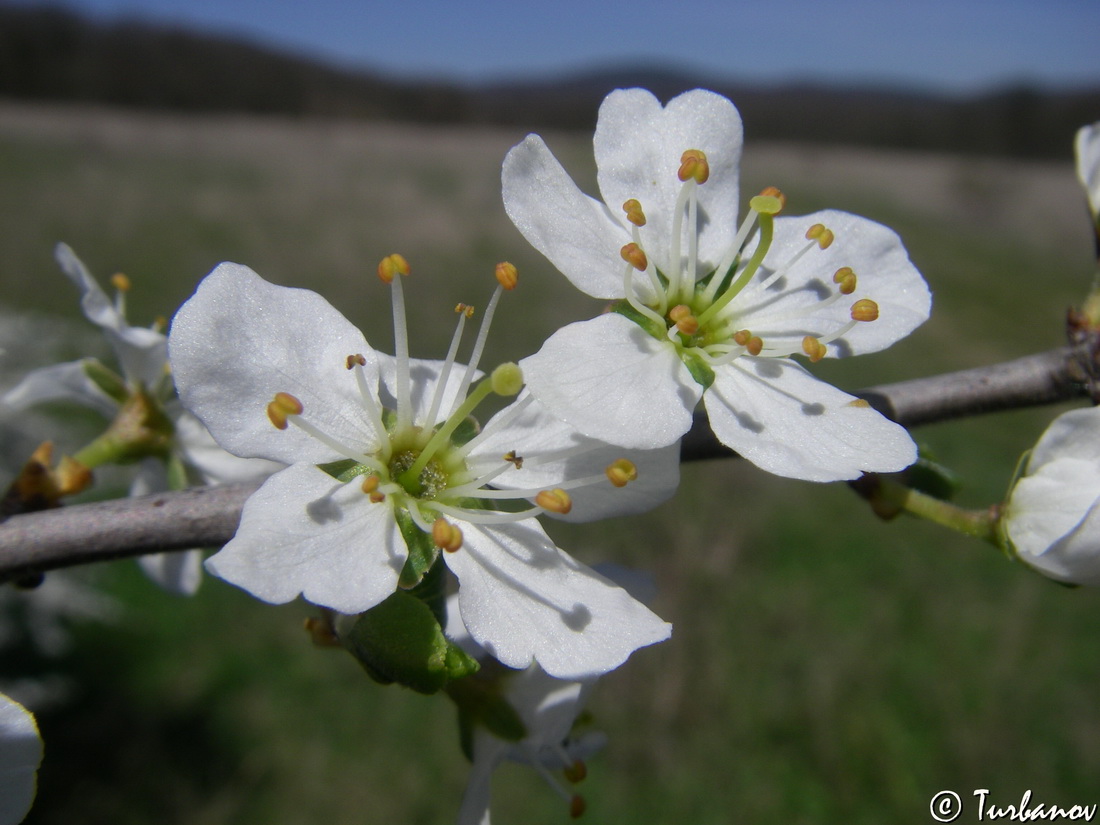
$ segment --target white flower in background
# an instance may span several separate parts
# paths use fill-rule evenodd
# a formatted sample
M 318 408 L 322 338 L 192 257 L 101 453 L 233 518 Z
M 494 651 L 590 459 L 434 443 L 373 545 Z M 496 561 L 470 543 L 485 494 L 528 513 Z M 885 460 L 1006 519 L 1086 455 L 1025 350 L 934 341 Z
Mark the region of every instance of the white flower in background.
M 1052 579 L 1069 584 L 1100 585 L 1100 407 L 1073 410 L 1057 417 L 1047 429 L 1031 452 L 1022 476 L 1016 483 L 1003 510 L 999 524 L 1008 545 L 1018 558 Z
M 645 510 L 670 495 L 678 480 L 678 457 L 673 449 L 629 456 L 574 433 L 549 416 L 525 395 L 493 417 L 476 437 L 469 428 L 469 413 L 491 393 L 510 395 L 520 391 L 519 368 L 504 364 L 471 389 L 499 288 L 487 308 L 469 368 L 454 362 L 467 312 L 460 306 L 458 329 L 445 362 L 409 359 L 400 273 L 409 271 L 403 259 L 391 255 L 378 270 L 392 285 L 397 357 L 376 353 L 356 328 L 315 292 L 270 285 L 244 266 L 223 263 L 207 277 L 173 320 L 169 354 L 182 401 L 201 419 L 221 446 L 240 456 L 266 458 L 291 465 L 271 477 L 246 503 L 237 536 L 207 563 L 208 570 L 269 602 L 286 602 L 298 596 L 349 615 L 370 609 L 403 585 L 410 586 L 440 553 L 460 583 L 461 612 L 472 637 L 504 664 L 521 669 L 536 661 L 548 672 L 564 677 L 584 676 L 617 668 L 634 649 L 666 639 L 671 628 L 621 589 L 556 548 L 534 517 L 544 512 L 588 518 Z
M 1081 127 L 1076 134 L 1075 149 L 1078 176 L 1085 190 L 1094 224 L 1100 227 L 1100 122 Z
M 121 376 L 92 357 L 34 370 L 0 399 L 8 409 L 19 410 L 47 402 L 68 401 L 93 409 L 110 421 L 143 427 L 148 419 L 157 425 L 148 431 L 148 441 L 134 447 L 119 443 L 116 428 L 77 455 L 93 466 L 101 458 L 108 464 L 120 460 L 138 462 L 129 493 L 134 496 L 187 486 L 191 479 L 209 484 L 255 481 L 270 474 L 276 466 L 266 462 L 244 461 L 219 449 L 199 422 L 178 405 L 168 368 L 166 335 L 156 328 L 133 327 L 126 320 L 125 297 L 130 281 L 120 274 L 111 279 L 118 293 L 112 301 L 68 246 L 59 243 L 55 255 L 64 273 L 78 288 L 85 317 L 100 328 L 116 356 Z M 143 556 L 139 562 L 149 577 L 170 591 L 192 595 L 201 583 L 201 550 Z
M 23 820 L 31 808 L 36 792 L 37 771 L 43 757 L 43 744 L 33 715 L 17 702 L 0 693 L 0 825 L 16 825 Z
M 482 663 L 482 671 L 466 679 L 481 683 L 476 692 L 482 701 L 486 690 L 495 690 L 522 724 L 522 735 L 513 740 L 495 734 L 483 720 L 465 719 L 464 744 L 472 763 L 458 818 L 459 825 L 490 825 L 491 774 L 506 760 L 533 767 L 569 805 L 571 814 L 578 817 L 584 808 L 583 798 L 562 785 L 551 772 L 561 772 L 571 783 L 583 780 L 586 770 L 583 763 L 606 744 L 606 735 L 590 729 L 577 734 L 575 727 L 596 679 L 564 680 L 551 677 L 537 664 L 520 671 L 509 671 L 499 666 L 471 639 L 462 622 L 457 599 L 448 598 L 447 635 L 470 655 Z M 460 695 L 451 694 L 460 707 L 460 720 L 464 709 Z M 452 687 L 461 688 L 464 679 Z
M 916 450 L 906 431 L 857 399 L 816 379 L 789 356 L 802 353 L 812 360 L 879 351 L 909 333 L 929 317 L 930 293 L 894 232 L 872 221 L 837 211 L 775 219 L 785 200 L 774 188 L 752 199 L 748 218 L 738 227 L 739 169 L 742 135 L 741 118 L 729 100 L 701 89 L 678 96 L 664 108 L 647 90 L 615 90 L 602 103 L 594 141 L 601 201 L 582 194 L 540 138 L 532 134 L 508 153 L 503 166 L 503 196 L 507 213 L 522 234 L 578 288 L 594 297 L 618 301 L 613 312 L 565 327 L 549 338 L 539 353 L 520 362 L 530 390 L 550 411 L 589 436 L 628 447 L 651 448 L 673 443 L 689 430 L 700 397 L 718 439 L 763 469 L 785 476 L 818 481 L 855 478 L 863 471 L 895 472 L 915 461 Z

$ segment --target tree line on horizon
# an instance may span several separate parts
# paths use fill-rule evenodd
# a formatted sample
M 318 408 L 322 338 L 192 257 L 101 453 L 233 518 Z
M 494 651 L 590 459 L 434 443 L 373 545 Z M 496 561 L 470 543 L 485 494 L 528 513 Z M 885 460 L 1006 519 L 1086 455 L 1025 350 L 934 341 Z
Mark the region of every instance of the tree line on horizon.
M 878 87 L 853 88 L 805 84 L 767 87 L 706 78 L 680 71 L 624 66 L 558 78 L 464 85 L 454 82 L 411 81 L 372 72 L 343 69 L 239 39 L 135 21 L 102 24 L 61 7 L 21 6 L 0 2 L 0 99 L 84 103 L 181 112 L 239 112 L 300 117 L 363 118 L 438 124 L 494 124 L 536 129 L 592 129 L 599 101 L 613 88 L 640 84 L 664 99 L 691 88 L 704 86 L 733 99 L 752 128 L 754 138 L 968 153 L 1025 158 L 1067 158 L 1077 127 L 1100 119 L 1100 86 L 1064 91 L 1043 90 L 1023 84 L 974 96 L 960 97 Z

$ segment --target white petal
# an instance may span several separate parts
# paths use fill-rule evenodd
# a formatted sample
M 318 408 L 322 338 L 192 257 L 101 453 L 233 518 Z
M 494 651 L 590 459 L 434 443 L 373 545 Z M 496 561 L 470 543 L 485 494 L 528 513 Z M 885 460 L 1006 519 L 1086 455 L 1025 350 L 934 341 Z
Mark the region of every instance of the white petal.
M 1085 517 L 1071 532 L 1057 542 L 1044 555 L 1026 561 L 1051 577 L 1064 582 L 1092 586 L 1100 585 L 1100 501 L 1093 503 Z
M 610 209 L 621 209 L 621 204 L 632 197 L 639 200 L 648 222 L 642 229 L 643 246 L 661 270 L 668 272 L 674 210 L 682 184 L 677 175 L 684 150 L 695 149 L 705 151 L 710 169 L 710 179 L 698 188 L 699 218 L 699 259 L 715 267 L 736 236 L 739 204 L 739 166 L 743 137 L 742 119 L 733 104 L 724 97 L 705 90 L 692 90 L 675 98 L 665 107 L 644 88 L 610 92 L 600 107 L 594 143 L 600 193 Z M 681 248 L 686 256 L 686 240 Z
M 177 448 L 184 462 L 199 472 L 206 484 L 226 484 L 262 480 L 282 468 L 283 464 L 263 459 L 241 458 L 230 453 L 217 444 L 204 425 L 193 414 L 182 410 L 174 421 Z
M 639 478 L 619 489 L 606 480 L 571 492 L 573 507 L 568 515 L 557 517 L 563 520 L 581 522 L 648 511 L 671 496 L 679 482 L 679 444 L 655 450 L 628 450 L 583 436 L 574 428 L 550 414 L 542 405 L 535 401 L 503 428 L 495 423 L 507 416 L 508 407 L 484 425 L 485 438 L 469 456 L 475 471 L 483 472 L 501 463 L 505 454 L 512 451 L 525 460 L 521 469 L 512 469 L 493 479 L 492 486 L 502 489 L 543 489 L 554 488 L 569 480 L 603 475 L 610 464 L 620 458 L 630 459 L 637 468 Z M 539 461 L 561 452 L 577 449 L 582 451 L 559 460 Z
M 1071 458 L 1100 465 L 1100 407 L 1088 407 L 1072 410 L 1057 416 L 1044 433 L 1032 451 L 1028 464 L 1027 473 L 1032 474 L 1040 470 L 1045 464 L 1063 458 Z
M 506 212 L 521 234 L 579 289 L 594 297 L 608 299 L 623 298 L 623 276 L 625 265 L 620 255 L 621 247 L 631 241 L 630 233 L 617 216 L 612 216 L 602 203 L 582 193 L 537 135 L 529 135 L 524 141 L 511 149 L 504 160 L 502 175 L 503 197 Z
M 764 340 L 766 347 L 775 338 L 793 341 L 792 351 L 800 351 L 800 342 L 805 335 L 823 336 L 835 332 L 850 322 L 851 306 L 861 298 L 871 299 L 880 307 L 877 321 L 860 323 L 828 347 L 830 356 L 860 354 L 881 350 L 907 335 L 929 318 L 932 298 L 925 281 L 910 261 L 898 235 L 885 226 L 849 213 L 828 210 L 804 216 L 776 219 L 773 242 L 759 275 L 733 302 L 739 328 L 747 328 Z M 835 232 L 835 241 L 825 250 L 815 247 L 790 268 L 789 272 L 765 291 L 756 286 L 808 244 L 804 232 L 815 223 L 823 224 Z M 857 288 L 852 294 L 822 306 L 822 300 L 838 292 L 832 279 L 837 269 L 850 266 L 857 276 Z
M 304 404 L 304 419 L 347 446 L 370 452 L 377 443 L 377 436 L 365 414 L 354 374 L 346 368 L 347 355 L 364 354 L 368 386 L 377 389 L 377 363 L 362 334 L 322 297 L 310 291 L 270 285 L 247 267 L 224 262 L 208 275 L 174 318 L 169 339 L 173 373 L 182 403 L 202 420 L 219 444 L 237 456 L 265 458 L 290 464 L 298 460 L 319 463 L 343 457 L 292 425 L 280 432 L 269 420 L 265 409 L 277 392 L 289 392 Z
M 311 465 L 294 465 L 273 475 L 246 503 L 235 539 L 205 562 L 208 571 L 271 603 L 286 603 L 300 594 L 312 603 L 350 614 L 368 610 L 394 591 L 408 552 L 393 516 L 391 502 L 371 503 L 356 481 L 343 485 Z
M 101 328 L 115 352 L 127 379 L 140 383 L 147 387 L 154 385 L 163 376 L 167 358 L 167 341 L 164 335 L 151 329 L 130 326 L 69 246 L 59 243 L 55 250 L 55 257 L 65 274 L 77 287 L 81 294 L 81 306 L 86 317 Z
M 1006 509 L 1005 524 L 1010 539 L 1018 555 L 1030 563 L 1047 552 L 1049 548 L 1075 529 L 1100 497 L 1100 468 L 1095 461 L 1064 457 L 1042 464 L 1035 472 L 1020 479 L 1014 487 Z
M 43 744 L 33 715 L 17 702 L 0 693 L 0 825 L 16 825 L 24 819 L 31 807 L 36 793 L 36 773 L 43 757 Z
M 201 583 L 203 552 L 198 549 L 140 556 L 137 560 L 139 565 L 148 578 L 168 592 L 186 596 L 194 595 Z M 169 489 L 165 465 L 160 459 L 148 458 L 141 461 L 128 492 L 131 497 L 151 494 Z
M 672 628 L 623 590 L 571 558 L 555 546 L 535 521 L 494 526 L 463 523 L 464 544 L 457 552 L 444 554 L 445 561 L 460 580 L 459 596 L 462 617 L 471 635 L 484 649 L 508 667 L 525 668 L 535 661 L 553 677 L 574 679 L 595 676 L 619 667 L 635 649 L 667 639 Z
M 56 401 L 68 401 L 90 407 L 110 420 L 118 411 L 118 404 L 102 392 L 87 375 L 86 364 L 94 359 L 83 359 L 78 361 L 54 365 L 35 370 L 27 374 L 22 381 L 4 395 L 3 404 L 13 409 L 22 410 L 41 403 Z
M 788 359 L 742 358 L 716 371 L 716 381 L 703 397 L 712 429 L 721 442 L 763 469 L 782 476 L 813 481 L 853 480 L 863 472 L 894 472 L 905 468 L 916 459 L 916 448 L 906 430 L 845 393 L 815 378 Z
M 1078 129 L 1075 140 L 1075 148 L 1078 176 L 1085 190 L 1094 222 L 1100 217 L 1100 122 Z
M 554 333 L 544 344 L 540 351 L 520 362 L 529 390 L 553 415 L 566 421 L 586 436 L 629 448 L 653 449 L 673 444 L 691 427 L 693 411 L 703 390 L 692 378 L 670 342 L 658 341 L 621 314 L 609 313 L 593 319 L 568 325 Z
M 457 818 L 458 825 L 490 825 L 491 778 L 493 773 L 502 761 L 511 745 L 494 736 L 483 727 L 477 726 L 473 736 L 473 760 Z

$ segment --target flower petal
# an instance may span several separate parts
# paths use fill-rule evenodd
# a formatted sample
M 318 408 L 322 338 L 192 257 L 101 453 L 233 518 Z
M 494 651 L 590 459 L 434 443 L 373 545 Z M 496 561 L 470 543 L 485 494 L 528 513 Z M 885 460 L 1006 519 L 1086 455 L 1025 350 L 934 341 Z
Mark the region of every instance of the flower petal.
M 365 611 L 393 592 L 408 553 L 388 501 L 372 504 L 355 481 L 343 485 L 312 465 L 298 464 L 276 473 L 246 502 L 236 537 L 205 563 L 208 571 L 271 603 L 286 603 L 301 594 L 310 602 L 349 614 Z
M 657 98 L 643 88 L 611 91 L 600 107 L 594 142 L 600 192 L 609 209 L 616 210 L 629 198 L 638 199 L 648 220 L 641 231 L 643 245 L 649 254 L 663 256 L 654 263 L 667 274 L 672 263 L 666 259 L 671 247 L 673 217 L 682 184 L 677 175 L 683 152 L 691 148 L 706 152 L 711 177 L 697 189 L 700 222 L 699 241 L 700 272 L 715 267 L 736 237 L 739 202 L 739 165 L 743 140 L 743 128 L 739 113 L 728 99 L 700 88 L 680 95 L 663 108 Z M 687 226 L 681 248 L 686 253 Z
M 368 385 L 376 393 L 378 374 L 374 354 L 360 332 L 323 298 L 312 291 L 271 285 L 245 266 L 224 262 L 208 275 L 176 315 L 169 336 L 173 373 L 181 400 L 205 424 L 220 445 L 238 456 L 265 458 L 289 464 L 298 461 L 320 463 L 344 457 L 292 425 L 281 432 L 268 420 L 266 408 L 277 392 L 288 392 L 304 404 L 304 417 L 328 435 L 368 452 L 379 440 L 365 413 L 354 375 L 346 367 L 346 356 L 360 353 L 368 360 L 364 368 Z
M 33 715 L 19 703 L 0 693 L 0 823 L 14 825 L 22 821 L 32 806 L 36 791 L 36 774 L 43 756 L 43 744 Z
M 625 265 L 620 255 L 621 247 L 631 241 L 629 230 L 598 201 L 582 193 L 537 135 L 529 135 L 524 141 L 511 149 L 505 158 L 502 171 L 503 200 L 506 212 L 521 234 L 579 289 L 595 298 L 614 299 L 623 297 L 623 276 Z
M 126 378 L 148 387 L 155 385 L 163 375 L 167 358 L 167 339 L 163 334 L 154 330 L 130 326 L 69 246 L 62 243 L 55 248 L 55 258 L 65 274 L 77 287 L 81 294 L 81 304 L 85 317 L 101 328 L 115 352 Z
M 1037 473 L 1046 464 L 1064 458 L 1069 458 L 1090 462 L 1100 466 L 1100 407 L 1087 407 L 1068 411 L 1055 418 L 1045 431 L 1033 449 L 1028 463 L 1027 474 Z
M 520 362 L 529 390 L 553 415 L 564 420 L 586 436 L 629 448 L 652 449 L 671 445 L 690 429 L 693 411 L 703 390 L 693 379 L 670 342 L 658 341 L 628 319 L 613 312 L 593 319 L 568 325 L 554 333 L 544 344 L 540 351 Z
M 445 361 L 409 358 L 410 378 L 410 392 L 412 409 L 411 420 L 418 425 L 429 424 L 425 420 L 440 382 L 441 374 Z M 384 407 L 393 411 L 397 408 L 396 391 L 396 378 L 397 358 L 377 351 L 375 357 L 378 363 L 381 377 L 380 398 Z M 466 368 L 465 364 L 455 362 L 452 367 L 443 394 L 433 426 L 445 420 L 457 405 L 459 391 Z M 475 382 L 484 375 L 480 370 L 476 370 L 473 377 Z
M 629 594 L 558 549 L 535 521 L 526 522 L 500 525 L 463 524 L 464 544 L 458 551 L 444 554 L 445 561 L 460 580 L 459 594 L 461 615 L 471 635 L 487 652 L 509 667 L 526 668 L 535 660 L 549 675 L 564 679 L 588 678 L 617 668 L 637 648 L 661 641 L 669 637 L 672 628 Z
M 38 404 L 53 401 L 70 401 L 94 409 L 110 420 L 118 411 L 118 404 L 99 389 L 87 375 L 86 364 L 95 359 L 83 359 L 78 361 L 49 366 L 31 371 L 14 387 L 3 396 L 3 404 L 17 410 L 23 410 Z
M 137 561 L 146 576 L 162 588 L 174 594 L 186 596 L 194 595 L 201 583 L 203 554 L 201 550 L 189 550 L 140 556 Z M 134 497 L 169 490 L 166 466 L 160 459 L 148 458 L 141 461 L 130 487 L 129 496 Z
M 174 419 L 177 448 L 185 464 L 195 469 L 201 474 L 203 482 L 210 485 L 236 483 L 262 480 L 285 466 L 281 463 L 255 458 L 241 458 L 228 452 L 217 444 L 204 425 L 190 412 L 183 410 Z
M 776 219 L 773 241 L 761 271 L 724 314 L 737 316 L 737 327 L 749 329 L 770 347 L 777 339 L 790 342 L 789 350 L 799 352 L 804 335 L 821 337 L 835 333 L 850 322 L 851 307 L 858 299 L 869 298 L 879 306 L 879 317 L 876 321 L 859 323 L 839 339 L 827 345 L 829 356 L 841 356 L 879 351 L 909 334 L 929 317 L 932 297 L 919 271 L 912 265 L 898 235 L 883 225 L 849 213 L 827 210 L 804 216 Z M 807 245 L 805 230 L 819 222 L 834 231 L 835 241 L 825 250 L 815 247 L 797 261 L 786 274 L 764 291 L 758 285 Z M 855 292 L 830 303 L 824 300 L 838 292 L 833 273 L 845 266 L 851 267 L 858 278 Z M 746 256 L 756 247 L 752 241 Z
M 1037 557 L 1025 559 L 1028 563 L 1044 572 L 1047 576 L 1067 583 L 1091 586 L 1100 585 L 1100 501 L 1095 500 L 1084 517 L 1075 528 L 1050 547 L 1048 551 Z M 1099 490 L 1093 487 L 1094 494 Z
M 1076 165 L 1078 177 L 1085 190 L 1094 223 L 1100 220 L 1100 122 L 1079 128 L 1075 138 Z
M 742 358 L 716 371 L 716 381 L 703 397 L 712 429 L 720 441 L 761 468 L 778 475 L 812 481 L 849 480 L 865 472 L 898 472 L 916 460 L 916 448 L 906 430 L 850 395 L 817 379 L 789 359 Z
M 1042 556 L 1055 544 L 1077 528 L 1100 496 L 1100 469 L 1094 461 L 1065 457 L 1042 464 L 1035 472 L 1025 476 L 1016 483 L 1006 508 L 1005 519 L 1006 530 L 1014 548 L 1019 556 L 1030 563 Z
M 572 492 L 572 509 L 567 515 L 555 517 L 568 521 L 581 522 L 647 511 L 669 498 L 679 483 L 679 446 L 675 444 L 656 450 L 626 450 L 584 436 L 549 412 L 535 400 L 516 417 L 508 416 L 510 406 L 496 415 L 484 427 L 485 436 L 470 454 L 469 461 L 475 472 L 484 472 L 499 464 L 506 453 L 513 451 L 524 460 L 521 468 L 509 470 L 491 481 L 493 486 L 502 489 L 552 489 L 569 480 L 603 475 L 610 463 L 626 457 L 635 464 L 639 477 L 624 487 L 616 488 L 607 479 Z M 540 460 L 567 453 L 560 460 Z M 498 426 L 496 422 L 505 420 L 506 426 Z

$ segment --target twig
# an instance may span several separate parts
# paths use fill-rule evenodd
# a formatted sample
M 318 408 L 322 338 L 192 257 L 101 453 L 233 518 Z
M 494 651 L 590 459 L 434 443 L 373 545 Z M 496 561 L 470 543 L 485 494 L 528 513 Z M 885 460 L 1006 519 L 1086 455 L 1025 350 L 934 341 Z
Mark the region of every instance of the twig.
M 22 578 L 41 571 L 130 556 L 226 544 L 236 531 L 244 503 L 257 484 L 210 487 L 74 506 L 14 516 L 0 525 L 0 582 Z M 858 393 L 886 416 L 907 427 L 1000 410 L 1027 407 L 1086 397 L 1091 360 L 1085 347 L 1066 347 L 1000 364 L 870 388 Z M 683 462 L 735 455 L 715 439 L 704 416 L 698 414 L 693 427 L 682 443 Z

